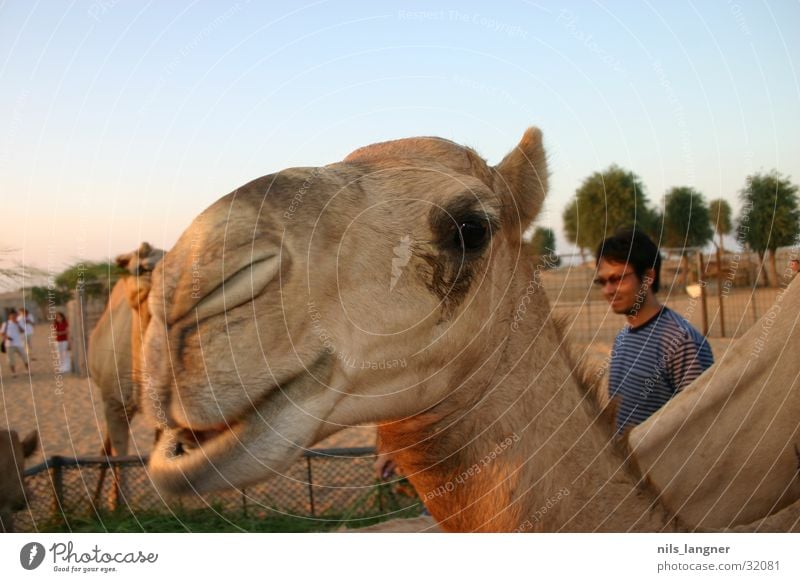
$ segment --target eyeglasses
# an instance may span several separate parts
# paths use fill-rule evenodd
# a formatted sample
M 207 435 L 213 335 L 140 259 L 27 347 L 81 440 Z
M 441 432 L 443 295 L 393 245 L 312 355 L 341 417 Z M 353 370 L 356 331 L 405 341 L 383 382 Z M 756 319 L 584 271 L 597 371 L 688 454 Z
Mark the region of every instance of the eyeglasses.
M 600 288 L 604 288 L 608 283 L 615 287 L 619 285 L 622 280 L 628 276 L 633 274 L 633 272 L 628 272 L 622 275 L 612 275 L 607 278 L 608 279 L 599 277 L 593 280 L 593 282 L 596 286 Z

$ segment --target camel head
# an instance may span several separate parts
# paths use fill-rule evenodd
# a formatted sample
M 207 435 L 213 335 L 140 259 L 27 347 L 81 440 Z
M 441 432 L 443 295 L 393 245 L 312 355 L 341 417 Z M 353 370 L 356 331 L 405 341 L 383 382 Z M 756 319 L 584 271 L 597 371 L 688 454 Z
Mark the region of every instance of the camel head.
M 133 277 L 125 277 L 126 289 L 126 295 L 130 306 L 135 312 L 146 307 L 146 300 L 150 290 L 151 274 L 164 255 L 165 251 L 153 248 L 149 243 L 143 242 L 137 250 L 117 256 L 115 260 L 117 266 L 127 270 Z
M 155 269 L 149 299 L 151 321 L 145 333 L 146 384 L 140 400 L 163 433 L 151 456 L 150 473 L 163 490 L 177 493 L 246 485 L 284 471 L 306 448 L 342 428 L 361 423 L 410 418 L 442 402 L 477 365 L 488 342 L 502 341 L 491 323 L 500 319 L 509 325 L 510 284 L 522 251 L 522 235 L 539 211 L 547 188 L 547 171 L 540 130 L 532 128 L 499 164 L 491 167 L 473 150 L 439 138 L 410 138 L 360 148 L 339 163 L 317 168 L 292 168 L 254 180 L 217 201 L 195 219 Z
M 34 454 L 38 446 L 38 434 L 35 430 L 22 441 L 20 441 L 16 432 L 12 430 L 0 430 L 0 532 L 7 531 L 12 531 L 12 513 L 24 509 L 26 505 L 26 498 L 23 483 L 24 460 Z
M 116 257 L 115 261 L 118 266 L 128 270 L 132 275 L 137 276 L 152 272 L 165 253 L 163 250 L 154 248 L 147 242 L 142 242 L 139 248 L 131 252 L 120 255 Z

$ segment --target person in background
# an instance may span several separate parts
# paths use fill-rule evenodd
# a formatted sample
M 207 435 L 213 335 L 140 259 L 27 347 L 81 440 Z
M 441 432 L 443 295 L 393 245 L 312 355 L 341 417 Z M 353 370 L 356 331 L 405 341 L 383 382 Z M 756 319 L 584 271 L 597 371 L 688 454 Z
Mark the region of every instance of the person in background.
M 26 370 L 29 369 L 28 361 L 25 351 L 25 329 L 17 321 L 18 315 L 16 311 L 12 309 L 9 313 L 7 319 L 0 327 L 0 338 L 3 341 L 8 358 L 9 366 L 12 373 L 12 377 L 16 375 L 15 363 L 17 355 L 22 360 L 25 366 Z
M 790 280 L 793 280 L 797 275 L 800 270 L 800 261 L 797 257 L 793 257 L 789 262 L 789 268 L 791 273 L 790 276 Z
M 600 288 L 614 313 L 626 316 L 627 324 L 617 335 L 612 351 L 609 375 L 609 396 L 618 403 L 616 421 L 618 434 L 644 421 L 713 364 L 713 354 L 705 338 L 681 316 L 658 301 L 655 293 L 659 292 L 661 260 L 658 248 L 649 237 L 637 230 L 622 230 L 600 243 L 596 253 L 597 272 L 594 282 Z
M 58 370 L 61 374 L 71 371 L 71 359 L 69 349 L 69 325 L 64 313 L 60 311 L 56 313 L 52 326 L 52 335 L 57 343 L 59 368 Z
M 18 317 L 18 322 L 25 330 L 25 344 L 26 354 L 29 360 L 33 360 L 31 351 L 32 339 L 34 332 L 34 327 L 35 321 L 33 317 L 27 309 L 23 307 L 19 310 Z

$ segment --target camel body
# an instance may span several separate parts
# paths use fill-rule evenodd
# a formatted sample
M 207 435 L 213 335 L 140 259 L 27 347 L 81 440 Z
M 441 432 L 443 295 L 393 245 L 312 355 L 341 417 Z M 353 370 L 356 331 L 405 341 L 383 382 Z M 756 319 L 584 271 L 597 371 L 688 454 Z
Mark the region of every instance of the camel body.
M 105 309 L 89 338 L 88 363 L 90 377 L 100 390 L 106 421 L 106 436 L 104 440 L 104 454 L 123 456 L 128 452 L 130 422 L 139 409 L 137 381 L 141 374 L 141 355 L 143 332 L 150 317 L 145 304 L 150 288 L 150 273 L 163 256 L 164 251 L 152 248 L 148 243 L 143 243 L 137 250 L 118 256 L 116 261 L 119 266 L 128 269 L 130 275 L 119 280 L 112 289 Z
M 105 454 L 127 455 L 130 428 L 129 423 L 137 411 L 137 397 L 132 372 L 131 338 L 132 332 L 132 311 L 127 300 L 125 280 L 119 280 L 113 288 L 106 308 L 90 335 L 88 353 L 87 357 L 90 377 L 100 391 L 106 420 Z

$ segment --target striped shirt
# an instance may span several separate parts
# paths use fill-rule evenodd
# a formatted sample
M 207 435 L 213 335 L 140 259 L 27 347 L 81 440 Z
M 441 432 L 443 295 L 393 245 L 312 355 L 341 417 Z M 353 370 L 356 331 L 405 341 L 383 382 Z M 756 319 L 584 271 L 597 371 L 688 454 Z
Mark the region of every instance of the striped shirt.
M 660 408 L 679 391 L 688 385 L 713 363 L 713 356 L 710 346 L 702 335 L 683 318 L 666 306 L 662 310 L 641 326 L 633 328 L 627 324 L 618 334 L 613 345 L 609 376 L 609 393 L 611 397 L 618 397 L 617 430 L 621 431 L 644 421 Z

